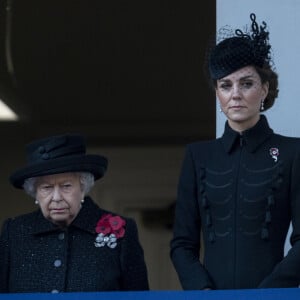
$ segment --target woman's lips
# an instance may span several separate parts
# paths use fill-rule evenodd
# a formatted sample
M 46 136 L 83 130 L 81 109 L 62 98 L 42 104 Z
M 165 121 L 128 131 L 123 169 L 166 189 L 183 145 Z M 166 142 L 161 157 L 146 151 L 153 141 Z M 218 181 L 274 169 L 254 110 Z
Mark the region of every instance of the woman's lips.
M 50 212 L 58 213 L 62 213 L 66 211 L 68 209 L 66 208 L 54 208 L 50 209 L 52 211 Z
M 243 106 L 231 106 L 230 109 L 238 110 L 244 108 Z

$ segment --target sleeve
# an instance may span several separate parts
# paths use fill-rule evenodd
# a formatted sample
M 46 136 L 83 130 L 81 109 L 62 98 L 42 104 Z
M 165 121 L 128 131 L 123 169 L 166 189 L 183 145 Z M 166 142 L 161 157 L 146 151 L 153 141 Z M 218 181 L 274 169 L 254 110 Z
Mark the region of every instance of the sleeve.
M 201 222 L 199 208 L 197 198 L 197 184 L 195 166 L 191 151 L 188 145 L 183 162 L 178 184 L 178 189 L 173 234 L 173 238 L 170 245 L 171 247 L 170 256 L 178 275 L 181 285 L 184 290 L 200 290 L 206 288 L 215 288 L 207 271 L 201 263 L 200 258 Z
M 259 287 L 262 288 L 279 288 L 298 287 L 300 284 L 300 187 L 299 183 L 300 177 L 300 153 L 298 152 L 293 164 L 291 175 L 290 186 L 291 216 L 292 220 L 292 228 L 293 228 L 290 240 L 292 246 L 287 254 L 279 264 L 277 264 L 272 273 L 262 281 Z
M 9 219 L 4 222 L 4 223 L 2 227 L 0 238 L 0 293 L 6 293 L 10 290 L 8 290 L 9 268 L 9 236 L 8 232 L 9 232 L 8 228 L 9 228 L 10 219 Z
M 122 277 L 122 281 L 121 285 L 123 290 L 132 291 L 145 290 L 149 290 L 148 277 L 146 264 L 144 258 L 144 252 L 142 247 L 139 241 L 138 232 L 136 222 L 132 219 L 126 219 L 126 230 L 124 238 L 122 242 L 121 255 Z

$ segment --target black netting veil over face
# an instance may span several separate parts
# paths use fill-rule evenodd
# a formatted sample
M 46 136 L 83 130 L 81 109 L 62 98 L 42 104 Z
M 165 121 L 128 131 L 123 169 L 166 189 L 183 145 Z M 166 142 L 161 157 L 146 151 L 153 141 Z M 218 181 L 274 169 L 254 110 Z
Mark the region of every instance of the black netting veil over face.
M 269 43 L 269 32 L 265 30 L 267 26 L 265 22 L 264 22 L 259 26 L 256 21 L 256 15 L 251 12 L 250 17 L 252 22 L 250 32 L 244 32 L 240 29 L 236 29 L 233 36 L 227 37 L 216 45 L 211 51 L 208 59 L 210 76 L 214 80 L 222 78 L 243 67 L 250 65 L 261 67 L 265 65 L 270 65 L 271 61 L 271 47 Z

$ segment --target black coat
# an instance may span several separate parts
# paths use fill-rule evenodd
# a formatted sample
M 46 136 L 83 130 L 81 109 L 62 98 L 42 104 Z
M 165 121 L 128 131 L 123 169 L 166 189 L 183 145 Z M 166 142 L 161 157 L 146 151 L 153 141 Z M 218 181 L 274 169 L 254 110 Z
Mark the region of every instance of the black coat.
M 215 289 L 225 289 L 297 287 L 300 282 L 300 139 L 274 134 L 268 125 L 266 118 L 262 115 L 259 122 L 241 135 L 230 128 L 227 123 L 222 137 L 212 141 L 198 142 L 188 145 L 179 181 L 174 230 L 174 236 L 171 242 L 171 257 L 184 289 L 201 289 L 208 287 Z M 290 242 L 293 246 L 286 257 L 284 257 L 284 243 L 291 219 L 294 227 Z M 199 262 L 199 253 L 202 240 L 204 248 L 203 263 Z M 202 230 L 203 239 L 199 236 Z
M 126 221 L 124 237 L 117 240 L 117 245 L 114 249 L 107 246 L 101 247 L 95 247 L 95 239 L 97 235 L 95 228 L 97 222 L 102 215 L 108 212 L 101 209 L 88 197 L 87 197 L 77 217 L 67 229 L 62 230 L 44 218 L 40 210 L 4 222 L 0 240 L 0 291 L 5 293 L 28 292 L 61 292 L 129 290 L 148 290 L 147 272 L 142 248 L 139 242 L 136 224 L 132 219 L 124 218 Z

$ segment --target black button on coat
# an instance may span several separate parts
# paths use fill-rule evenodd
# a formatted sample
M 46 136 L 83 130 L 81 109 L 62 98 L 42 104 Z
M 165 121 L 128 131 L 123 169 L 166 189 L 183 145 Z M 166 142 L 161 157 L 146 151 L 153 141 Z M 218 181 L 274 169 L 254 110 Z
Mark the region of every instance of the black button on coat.
M 260 120 L 253 128 L 246 131 L 241 135 L 230 128 L 227 123 L 222 137 L 212 141 L 195 142 L 187 146 L 178 186 L 178 196 L 175 215 L 174 236 L 171 242 L 171 257 L 184 289 L 196 290 L 205 288 L 224 289 L 297 287 L 300 283 L 300 139 L 275 134 L 269 126 L 266 117 L 262 114 Z M 290 221 L 292 221 L 293 231 L 291 238 L 292 248 L 284 258 L 284 244 Z M 199 258 L 200 246 L 204 251 L 204 257 L 201 264 Z M 203 244 L 201 237 L 203 231 Z
M 94 230 L 100 217 L 109 212 L 100 209 L 88 196 L 78 215 L 71 225 L 63 231 L 45 219 L 39 210 L 31 213 L 8 220 L 4 223 L 0 239 L 0 291 L 7 293 L 30 292 L 65 292 L 131 290 L 148 290 L 147 270 L 144 260 L 143 250 L 139 242 L 136 224 L 132 219 L 126 218 L 125 235 L 117 240 L 117 245 L 114 249 L 107 246 L 101 247 L 95 247 L 95 241 L 97 234 Z

